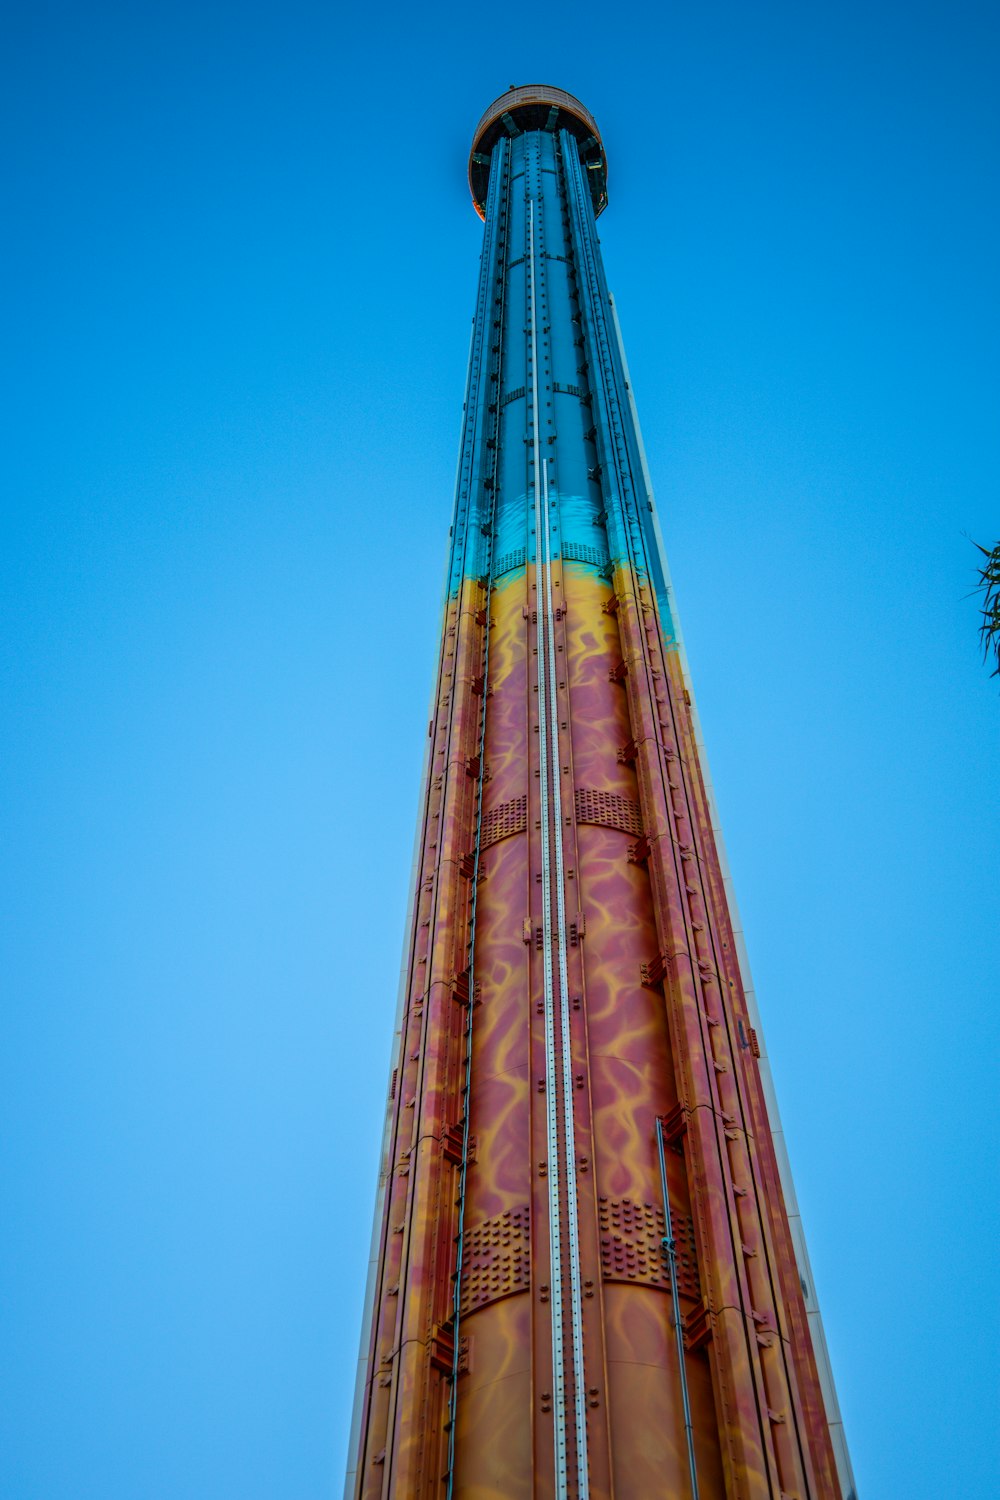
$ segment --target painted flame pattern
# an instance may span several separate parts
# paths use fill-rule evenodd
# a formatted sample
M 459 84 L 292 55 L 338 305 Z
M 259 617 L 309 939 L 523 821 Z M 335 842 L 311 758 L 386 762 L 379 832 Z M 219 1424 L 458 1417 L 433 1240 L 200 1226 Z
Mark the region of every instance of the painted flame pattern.
M 667 1170 L 674 1219 L 692 1228 L 702 1302 L 683 1284 L 690 1348 L 685 1357 L 701 1496 L 748 1499 L 839 1496 L 756 1065 L 741 1040 L 749 1025 L 679 660 L 663 643 L 649 586 L 619 569 L 611 582 L 586 563 L 554 563 L 567 920 L 576 934 L 568 952 L 591 1493 L 595 1500 L 645 1500 L 690 1493 L 668 1278 L 602 1271 L 602 1203 L 662 1204 L 654 1134 L 658 1117 L 673 1122 Z M 496 1296 L 481 1294 L 460 1320 L 455 1492 L 463 1500 L 549 1500 L 554 1494 L 542 981 L 534 570 L 528 565 L 505 575 L 490 594 L 471 580 L 448 608 L 414 924 L 407 1009 L 400 1048 L 357 1493 L 360 1500 L 438 1496 L 445 1463 L 459 1172 L 444 1147 L 460 1116 L 466 1024 L 472 1025 L 470 1136 L 464 1215 L 469 1235 L 506 1215 L 530 1236 L 531 1278 L 498 1276 Z M 486 687 L 484 815 L 526 797 L 525 828 L 504 833 L 480 852 L 472 986 L 464 996 L 476 811 L 473 760 Z M 582 787 L 640 805 L 644 835 L 574 820 L 574 793 Z M 484 611 L 491 614 L 488 684 L 481 683 Z

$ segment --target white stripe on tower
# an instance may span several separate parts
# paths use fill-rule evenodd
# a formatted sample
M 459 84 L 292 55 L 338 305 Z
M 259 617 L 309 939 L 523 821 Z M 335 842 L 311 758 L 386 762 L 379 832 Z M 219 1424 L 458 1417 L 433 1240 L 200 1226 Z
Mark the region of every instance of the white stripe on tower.
M 560 1218 L 559 1138 L 552 946 L 550 819 L 548 776 L 548 727 L 544 666 L 544 616 L 540 585 L 542 565 L 539 548 L 543 522 L 538 478 L 541 464 L 539 446 L 534 215 L 534 199 L 528 202 L 530 352 L 533 420 L 536 609 L 539 736 L 539 762 L 543 913 L 542 935 L 546 1072 L 547 1172 L 549 1207 L 550 1262 L 556 1480 L 555 1491 L 557 1500 L 568 1500 L 568 1474 L 563 1323 L 562 1258 Z

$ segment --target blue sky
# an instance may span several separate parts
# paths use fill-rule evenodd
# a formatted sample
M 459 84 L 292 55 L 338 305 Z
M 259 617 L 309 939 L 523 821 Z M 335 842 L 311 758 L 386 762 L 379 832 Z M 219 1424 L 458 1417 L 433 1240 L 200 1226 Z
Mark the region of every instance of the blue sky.
M 463 171 L 477 116 L 511 82 L 550 81 L 578 93 L 602 124 L 611 168 L 602 247 L 621 316 L 862 1500 L 995 1494 L 996 1357 L 997 767 L 1000 695 L 978 659 L 971 542 L 997 538 L 997 16 L 990 5 L 944 3 L 504 9 L 240 5 L 52 6 L 42 0 L 9 22 L 3 136 L 9 187 L 3 488 L 3 910 L 0 1494 L 25 1500 L 315 1500 L 339 1494 L 479 242 Z

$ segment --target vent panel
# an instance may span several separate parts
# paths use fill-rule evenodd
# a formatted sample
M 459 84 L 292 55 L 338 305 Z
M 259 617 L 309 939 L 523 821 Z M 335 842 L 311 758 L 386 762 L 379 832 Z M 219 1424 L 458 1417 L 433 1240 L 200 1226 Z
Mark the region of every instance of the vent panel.
M 511 1294 L 528 1290 L 530 1285 L 530 1222 L 528 1204 L 508 1210 L 465 1231 L 464 1239 L 461 1308 L 462 1314 L 468 1313 Z
M 525 550 L 521 548 L 507 552 L 498 558 L 493 569 L 493 576 L 497 577 L 525 564 Z
M 602 1270 L 604 1281 L 637 1283 L 669 1290 L 670 1282 L 663 1242 L 666 1230 L 664 1211 L 657 1206 L 630 1199 L 619 1200 L 601 1197 L 598 1204 Z M 678 1264 L 678 1289 L 681 1296 L 696 1301 L 701 1300 L 693 1224 L 689 1215 L 672 1213 Z
M 483 814 L 480 830 L 480 850 L 485 849 L 507 837 L 525 831 L 527 824 L 527 796 L 522 796 L 500 804 Z
M 577 787 L 575 794 L 576 819 L 578 823 L 608 827 L 638 837 L 643 833 L 640 809 L 637 803 L 618 794 Z
M 605 549 L 572 542 L 565 542 L 562 548 L 562 555 L 565 560 L 583 562 L 599 567 L 607 563 L 608 555 Z

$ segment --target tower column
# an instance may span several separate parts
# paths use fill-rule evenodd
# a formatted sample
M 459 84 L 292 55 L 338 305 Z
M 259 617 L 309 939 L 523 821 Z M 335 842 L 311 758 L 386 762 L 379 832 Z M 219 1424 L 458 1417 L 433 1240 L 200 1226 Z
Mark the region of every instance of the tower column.
M 850 1470 L 837 1472 L 816 1365 L 721 864 L 634 408 L 594 226 L 606 202 L 606 159 L 597 126 L 580 102 L 556 89 L 512 89 L 479 122 L 469 180 L 485 228 L 406 970 L 392 1085 L 349 1495 L 365 1500 L 635 1500 L 694 1495 L 742 1500 L 847 1500 Z

